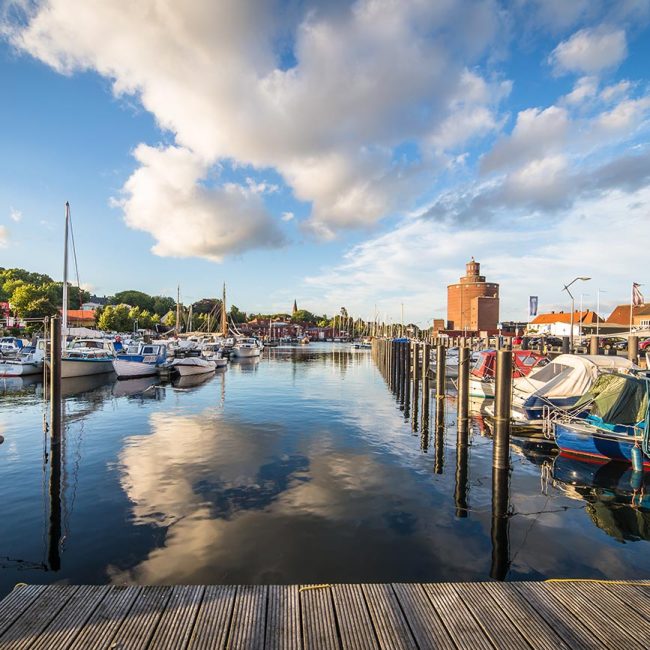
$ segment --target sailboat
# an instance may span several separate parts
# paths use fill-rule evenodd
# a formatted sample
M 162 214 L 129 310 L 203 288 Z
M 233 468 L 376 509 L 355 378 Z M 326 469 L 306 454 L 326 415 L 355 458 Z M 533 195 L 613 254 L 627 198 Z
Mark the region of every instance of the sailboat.
M 68 250 L 70 222 L 70 207 L 68 201 L 65 205 L 64 269 L 63 280 L 62 319 L 62 331 L 64 343 L 62 347 L 61 378 L 79 377 L 113 372 L 113 361 L 115 354 L 109 347 L 92 339 L 87 339 L 76 341 L 69 347 L 65 346 L 66 337 L 68 333 Z

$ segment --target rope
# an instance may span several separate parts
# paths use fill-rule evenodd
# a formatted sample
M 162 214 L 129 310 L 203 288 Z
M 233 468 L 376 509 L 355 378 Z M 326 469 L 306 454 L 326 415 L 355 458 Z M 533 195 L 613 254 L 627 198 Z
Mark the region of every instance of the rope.
M 313 585 L 305 586 L 299 588 L 299 592 L 301 592 L 311 590 L 322 589 L 331 588 L 331 584 L 317 584 Z

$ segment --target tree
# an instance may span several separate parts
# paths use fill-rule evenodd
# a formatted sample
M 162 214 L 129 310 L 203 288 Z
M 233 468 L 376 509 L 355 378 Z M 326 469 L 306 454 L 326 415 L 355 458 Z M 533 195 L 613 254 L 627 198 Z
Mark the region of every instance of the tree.
M 68 309 L 80 309 L 82 304 L 88 301 L 90 296 L 89 292 L 78 287 L 68 283 Z M 62 308 L 63 282 L 53 282 L 48 285 L 51 298 L 54 303 Z
M 169 297 L 161 296 L 153 296 L 153 312 L 159 316 L 162 317 L 170 311 L 175 309 L 176 302 L 173 298 Z
M 107 305 L 102 311 L 97 323 L 99 329 L 106 331 L 126 332 L 133 330 L 133 321 L 130 315 L 131 311 L 126 303 L 118 305 Z
M 11 307 L 17 314 L 20 318 L 43 318 L 47 316 L 52 316 L 58 312 L 55 302 L 51 300 L 51 294 L 49 285 L 38 286 L 30 283 L 20 283 L 15 289 L 12 294 L 10 300 Z
M 132 307 L 138 307 L 143 310 L 154 311 L 154 298 L 143 292 L 135 290 L 127 290 L 116 293 L 111 299 L 110 302 L 115 305 L 126 304 Z
M 309 311 L 301 309 L 292 314 L 291 321 L 297 323 L 301 322 L 312 323 L 317 323 L 317 317 Z
M 243 323 L 247 321 L 247 317 L 246 313 L 241 311 L 234 305 L 232 305 L 229 314 L 231 320 L 236 323 Z
M 199 301 L 193 303 L 192 308 L 195 315 L 199 314 L 218 313 L 220 309 L 221 305 L 221 300 L 217 299 L 208 298 L 204 298 Z

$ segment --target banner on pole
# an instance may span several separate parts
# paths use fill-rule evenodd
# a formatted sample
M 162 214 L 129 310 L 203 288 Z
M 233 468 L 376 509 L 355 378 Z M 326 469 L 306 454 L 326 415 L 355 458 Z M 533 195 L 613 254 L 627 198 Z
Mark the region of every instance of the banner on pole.
M 537 315 L 538 305 L 538 296 L 530 296 L 529 299 L 529 314 L 531 318 L 536 316 Z

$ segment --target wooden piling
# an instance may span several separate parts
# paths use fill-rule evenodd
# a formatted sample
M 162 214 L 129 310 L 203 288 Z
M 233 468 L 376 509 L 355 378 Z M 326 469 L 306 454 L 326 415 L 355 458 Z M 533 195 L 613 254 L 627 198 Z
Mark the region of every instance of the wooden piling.
M 511 405 L 512 371 L 512 351 L 500 350 L 497 353 L 496 363 L 494 431 L 493 450 L 493 469 L 509 469 L 509 448 Z
M 590 353 L 591 355 L 595 355 L 599 354 L 599 337 L 595 335 L 591 335 L 590 340 Z
M 628 336 L 628 346 L 627 344 L 628 352 L 628 359 L 634 363 L 638 363 L 639 340 L 637 335 Z
M 460 347 L 459 352 L 458 381 L 457 410 L 457 424 L 459 431 L 462 425 L 466 425 L 469 415 L 469 377 L 471 353 L 468 347 Z

